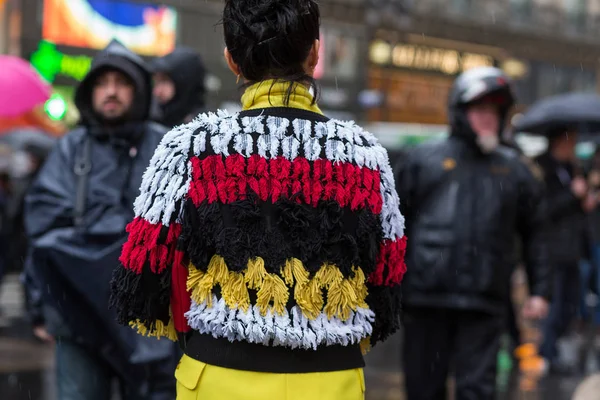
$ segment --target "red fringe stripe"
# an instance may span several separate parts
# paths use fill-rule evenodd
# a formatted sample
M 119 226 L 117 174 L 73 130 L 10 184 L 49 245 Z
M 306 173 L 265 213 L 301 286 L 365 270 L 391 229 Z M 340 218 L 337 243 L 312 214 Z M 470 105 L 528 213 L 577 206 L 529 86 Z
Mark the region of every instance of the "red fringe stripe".
M 207 157 L 203 159 L 192 158 L 192 179 L 189 195 L 195 205 L 199 205 L 206 200 L 210 203 L 218 201 L 225 204 L 245 199 L 250 189 L 263 201 L 270 199 L 273 203 L 282 197 L 289 198 L 296 196 L 298 202 L 314 206 L 321 200 L 332 200 L 337 202 L 343 207 L 350 207 L 353 211 L 369 207 L 374 214 L 380 214 L 382 207 L 382 199 L 380 191 L 380 171 L 341 162 L 334 163 L 328 160 L 321 159 L 311 162 L 300 156 L 292 162 L 282 157 L 266 159 L 258 155 L 253 155 L 248 159 L 236 153 L 225 158 L 219 155 Z
M 144 264 L 149 261 L 152 272 L 157 273 L 161 273 L 168 265 L 172 265 L 174 262 L 177 240 L 181 232 L 181 225 L 177 223 L 173 223 L 167 228 L 162 224 L 151 224 L 141 217 L 137 217 L 126 227 L 129 234 L 127 242 L 124 244 L 120 258 L 120 261 L 125 268 L 132 270 L 138 274 L 141 274 Z M 159 239 L 162 229 L 168 229 L 165 240 L 161 242 Z
M 406 245 L 407 243 L 405 235 L 402 238 L 394 241 L 388 240 L 384 240 L 381 246 L 375 271 L 369 276 L 369 282 L 374 285 L 379 286 L 385 285 L 388 286 L 394 286 L 400 284 L 407 269 L 405 262 Z M 383 276 L 387 270 L 387 276 Z

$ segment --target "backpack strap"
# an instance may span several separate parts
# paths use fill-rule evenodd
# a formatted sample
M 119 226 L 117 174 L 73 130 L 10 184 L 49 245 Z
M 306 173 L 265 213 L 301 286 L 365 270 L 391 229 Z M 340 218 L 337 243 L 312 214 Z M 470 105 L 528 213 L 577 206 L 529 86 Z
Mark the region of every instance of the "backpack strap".
M 78 229 L 83 227 L 86 204 L 87 196 L 87 191 L 88 177 L 92 167 L 91 153 L 92 139 L 86 135 L 83 144 L 82 149 L 75 161 L 74 172 L 77 177 L 76 195 L 74 213 L 74 224 Z

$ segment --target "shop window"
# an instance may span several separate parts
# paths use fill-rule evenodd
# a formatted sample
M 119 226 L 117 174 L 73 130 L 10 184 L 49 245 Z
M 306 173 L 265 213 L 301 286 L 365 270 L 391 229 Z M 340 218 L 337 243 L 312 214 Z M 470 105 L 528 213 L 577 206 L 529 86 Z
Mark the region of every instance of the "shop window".
M 596 77 L 594 71 L 592 71 L 576 67 L 564 67 L 548 64 L 544 64 L 539 67 L 537 75 L 537 98 L 541 98 L 557 94 L 571 92 L 594 92 L 596 89 Z
M 586 20 L 587 0 L 563 0 L 566 19 L 569 28 L 572 32 L 581 33 L 585 32 L 586 26 Z
M 474 0 L 452 0 L 451 5 L 451 7 L 452 11 L 456 14 L 460 14 L 465 15 L 469 13 L 471 11 L 474 4 Z
M 510 11 L 512 18 L 512 20 L 518 23 L 526 23 L 531 21 L 532 15 L 532 0 L 510 0 Z
M 330 26 L 324 26 L 321 32 L 320 61 L 316 71 L 316 78 L 332 79 L 350 81 L 356 78 L 359 61 L 359 42 L 356 36 L 351 35 L 342 29 L 337 28 Z

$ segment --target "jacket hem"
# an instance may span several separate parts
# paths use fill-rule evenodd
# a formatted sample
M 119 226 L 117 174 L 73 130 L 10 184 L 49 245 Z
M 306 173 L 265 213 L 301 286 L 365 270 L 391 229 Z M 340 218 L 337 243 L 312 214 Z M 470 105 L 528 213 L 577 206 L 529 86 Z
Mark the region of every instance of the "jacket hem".
M 186 339 L 185 354 L 192 358 L 210 365 L 239 370 L 268 373 L 306 373 L 339 371 L 359 368 L 363 368 L 365 365 L 361 350 L 359 345 L 344 346 L 340 345 L 322 346 L 316 350 L 292 349 L 281 347 L 274 347 L 240 341 L 231 342 L 224 338 L 215 338 L 210 335 L 199 333 L 195 331 Z

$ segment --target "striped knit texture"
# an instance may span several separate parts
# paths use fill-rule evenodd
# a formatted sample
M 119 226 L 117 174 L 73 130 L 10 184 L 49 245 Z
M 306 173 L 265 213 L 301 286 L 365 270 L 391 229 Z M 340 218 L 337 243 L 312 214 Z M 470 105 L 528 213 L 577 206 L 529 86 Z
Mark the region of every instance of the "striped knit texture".
M 406 270 L 404 224 L 386 151 L 372 135 L 353 123 L 321 118 L 310 119 L 288 118 L 272 115 L 265 109 L 260 115 L 217 113 L 203 114 L 190 123 L 174 129 L 165 136 L 144 176 L 140 194 L 134 205 L 136 217 L 128 227 L 129 236 L 112 283 L 112 303 L 121 322 L 133 325 L 143 334 L 175 338 L 177 332 L 197 331 L 219 337 L 271 346 L 316 349 L 320 346 L 356 344 L 369 338 L 372 344 L 384 339 L 399 328 L 400 304 L 399 286 Z

